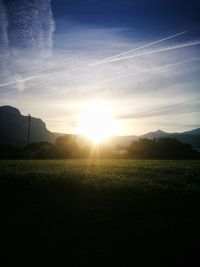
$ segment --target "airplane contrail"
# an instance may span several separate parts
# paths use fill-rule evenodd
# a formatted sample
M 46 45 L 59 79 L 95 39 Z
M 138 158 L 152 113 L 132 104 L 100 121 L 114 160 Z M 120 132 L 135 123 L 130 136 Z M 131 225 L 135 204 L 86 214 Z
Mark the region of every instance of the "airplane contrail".
M 177 37 L 184 34 L 188 33 L 188 31 L 183 31 L 185 32 L 182 32 L 169 36 L 153 42 L 149 43 L 145 45 L 140 46 L 130 50 L 128 50 L 124 52 L 114 55 L 110 57 L 108 57 L 104 59 L 103 59 L 89 65 L 92 66 L 97 65 L 105 62 L 106 61 L 116 58 L 129 53 L 134 52 L 147 47 L 157 44 L 161 42 L 163 42 L 170 39 Z
M 147 69 L 140 71 L 129 74 L 122 75 L 115 78 L 108 79 L 104 81 L 100 82 L 103 83 L 111 82 L 113 81 L 122 79 L 128 77 L 135 76 L 141 74 L 155 71 L 159 70 L 166 69 L 177 66 L 187 63 L 191 62 L 198 61 L 200 60 L 200 57 L 196 58 L 193 58 L 185 60 L 179 62 L 166 65 L 152 68 L 151 69 Z
M 192 58 L 175 63 L 169 64 L 162 66 L 155 67 L 150 69 L 146 69 L 141 71 L 136 72 L 123 75 L 119 76 L 115 78 L 112 78 L 104 80 L 98 83 L 100 84 L 100 85 L 108 83 L 113 81 L 120 80 L 124 78 L 130 77 L 138 75 L 145 73 L 147 73 L 157 71 L 161 71 L 165 69 L 167 69 L 184 64 L 200 60 L 200 57 L 196 57 L 198 58 Z M 97 89 L 93 92 L 102 91 L 102 87 L 101 89 Z M 34 87 L 41 82 L 38 82 L 37 84 L 32 87 Z M 78 84 L 81 84 L 81 82 L 78 82 Z M 29 89 L 31 88 L 29 87 L 28 87 Z
M 3 87 L 9 86 L 11 85 L 15 85 L 22 82 L 25 82 L 33 80 L 40 78 L 42 78 L 50 76 L 50 74 L 45 74 L 41 75 L 37 75 L 29 77 L 22 79 L 17 79 L 17 80 L 4 83 L 0 84 L 0 88 Z
M 139 57 L 143 56 L 148 55 L 159 53 L 172 50 L 179 49 L 192 46 L 199 45 L 200 43 L 200 41 L 193 41 L 195 42 L 191 42 L 182 44 L 169 47 L 159 49 L 155 50 L 148 51 L 138 54 L 128 56 L 124 57 L 116 58 L 111 60 L 105 61 L 104 62 L 104 63 L 108 63 L 120 61 L 132 58 Z
M 105 84 L 113 81 L 118 80 L 129 77 L 139 75 L 145 73 L 147 73 L 155 71 L 162 71 L 162 70 L 171 68 L 177 66 L 187 63 L 191 62 L 198 61 L 200 60 L 200 57 L 196 58 L 193 58 L 185 60 L 179 62 L 166 65 L 157 67 L 150 69 L 144 69 L 146 70 L 136 72 L 129 74 L 122 75 L 115 78 L 108 79 L 101 82 L 99 83 L 101 84 Z M 102 91 L 102 90 L 105 91 L 107 90 L 105 89 L 99 88 L 101 89 L 96 89 L 95 92 Z
M 37 77 L 38 76 L 34 76 L 32 77 L 25 78 L 23 79 L 19 79 L 15 81 L 9 82 L 4 83 L 0 84 L 0 88 L 3 87 L 5 87 L 11 85 L 17 84 L 17 83 L 29 81 Z
M 115 78 L 108 79 L 99 83 L 103 84 L 109 82 L 116 81 L 114 80 L 119 80 L 124 78 L 133 76 L 144 73 L 152 72 L 158 70 L 166 69 L 172 67 L 186 63 L 200 60 L 200 58 L 194 58 L 186 60 L 176 63 L 170 64 L 163 66 L 157 67 L 150 69 L 148 69 L 141 71 L 129 74 L 119 76 Z M 28 77 L 24 79 L 20 79 L 16 81 L 12 82 L 8 82 L 6 83 L 0 84 L 0 88 L 3 87 L 9 86 L 10 85 L 17 84 L 21 82 L 25 82 L 41 78 L 48 77 L 52 77 L 52 74 L 43 74 L 45 75 L 40 75 L 36 76 Z M 155 53 L 155 51 L 151 51 L 154 53 Z M 173 49 L 175 49 L 174 47 Z M 60 74 L 59 72 L 58 74 Z
M 84 69 L 88 67 L 92 67 L 96 65 L 107 63 L 109 59 L 113 59 L 122 55 L 124 55 L 131 52 L 139 50 L 143 48 L 148 47 L 161 42 L 171 39 L 176 37 L 187 33 L 189 31 L 184 31 L 161 39 L 157 41 L 152 42 L 148 44 L 144 45 L 122 53 L 100 60 L 97 61 L 86 65 L 71 69 L 67 71 L 58 72 L 54 73 L 37 75 L 18 80 L 19 81 L 14 81 L 1 84 L 0 83 L 0 88 L 3 87 L 16 84 L 19 82 L 24 82 L 34 80 L 39 78 L 52 77 L 52 75 L 62 74 L 73 71 Z
M 178 107 L 186 105 L 191 103 L 198 102 L 200 99 L 200 98 L 196 98 L 194 99 L 193 99 L 179 103 L 163 107 L 162 107 L 148 111 L 143 112 L 139 112 L 127 115 L 121 116 L 120 115 L 119 119 L 135 119 L 145 117 L 153 116 L 159 114 L 161 114 L 166 111 L 172 110 Z

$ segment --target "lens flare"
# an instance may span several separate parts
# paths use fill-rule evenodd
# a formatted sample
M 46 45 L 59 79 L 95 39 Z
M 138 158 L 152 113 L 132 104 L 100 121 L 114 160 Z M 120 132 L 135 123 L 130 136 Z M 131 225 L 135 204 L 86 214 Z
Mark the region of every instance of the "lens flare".
M 110 137 L 114 135 L 119 135 L 121 130 L 120 128 L 121 128 L 118 121 L 114 120 L 112 114 L 111 110 L 103 103 L 97 102 L 92 102 L 87 106 L 82 115 L 80 121 L 79 134 L 85 135 L 87 137 L 95 144 L 97 144 L 101 143 Z

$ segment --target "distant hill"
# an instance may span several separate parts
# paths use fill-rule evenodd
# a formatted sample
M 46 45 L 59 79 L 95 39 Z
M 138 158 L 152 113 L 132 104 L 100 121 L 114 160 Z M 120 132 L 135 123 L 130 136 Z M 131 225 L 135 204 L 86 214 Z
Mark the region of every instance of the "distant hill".
M 187 143 L 192 145 L 192 147 L 196 148 L 200 147 L 200 134 L 198 134 L 198 133 L 200 129 L 196 129 L 191 131 L 180 133 L 168 133 L 161 130 L 158 130 L 154 132 L 150 132 L 146 134 L 138 136 L 135 135 L 131 136 L 115 136 L 111 138 L 105 142 L 105 145 L 111 146 L 115 146 L 119 145 L 123 147 L 128 147 L 131 143 L 133 141 L 141 139 L 148 139 L 153 140 L 154 138 L 158 139 L 167 137 L 168 138 L 174 138 L 183 143 Z M 78 144 L 83 145 L 84 145 L 85 140 L 81 136 L 77 136 Z
M 150 132 L 146 134 L 139 136 L 139 138 L 145 138 L 149 139 L 160 138 L 165 137 L 169 135 L 170 134 L 161 130 L 158 130 L 154 132 Z
M 23 146 L 27 144 L 28 120 L 28 116 L 23 116 L 18 109 L 10 106 L 0 106 L 0 145 L 6 145 Z M 200 128 L 192 130 L 181 133 L 169 133 L 159 130 L 152 132 L 139 136 L 115 136 L 108 140 L 105 145 L 113 146 L 120 145 L 124 147 L 129 146 L 132 141 L 145 138 L 150 139 L 166 137 L 171 138 L 175 138 L 180 141 L 184 143 L 188 143 L 197 148 L 200 146 Z M 31 136 L 30 141 L 31 143 L 45 141 L 52 143 L 54 143 L 59 136 L 63 136 L 64 134 L 50 132 L 46 127 L 45 123 L 41 119 L 32 117 L 31 120 Z M 87 140 L 83 136 L 77 135 L 77 140 L 78 144 L 83 145 L 87 145 Z
M 23 116 L 18 109 L 14 108 L 10 106 L 1 106 L 0 109 L 0 144 L 3 145 L 8 145 L 23 146 L 27 144 L 28 121 L 28 116 Z M 47 130 L 45 123 L 40 119 L 32 117 L 31 120 L 31 131 L 30 142 L 35 142 L 46 141 L 51 142 L 51 143 L 55 141 L 56 137 L 54 134 Z
M 175 138 L 181 142 L 185 143 L 189 143 L 190 144 L 194 147 L 199 147 L 200 145 L 200 128 L 198 128 L 193 130 L 181 133 L 168 133 L 161 130 L 158 130 L 154 132 L 150 132 L 144 135 L 139 136 L 139 138 L 145 138 L 150 139 L 166 137 L 169 138 Z
M 188 135 L 186 134 L 193 135 L 200 135 L 200 128 L 199 128 L 189 131 L 181 133 L 183 135 Z

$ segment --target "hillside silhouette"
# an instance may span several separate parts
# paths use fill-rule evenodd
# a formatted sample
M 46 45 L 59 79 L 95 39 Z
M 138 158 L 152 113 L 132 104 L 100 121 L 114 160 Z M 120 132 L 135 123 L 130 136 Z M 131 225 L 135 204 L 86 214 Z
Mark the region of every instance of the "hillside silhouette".
M 0 144 L 2 145 L 25 146 L 27 143 L 28 119 L 28 116 L 23 116 L 18 109 L 15 108 L 10 106 L 4 106 L 0 107 Z M 32 143 L 44 141 L 54 143 L 56 139 L 56 136 L 47 129 L 45 124 L 41 119 L 32 117 L 31 120 L 31 131 L 30 142 Z
M 19 110 L 11 106 L 0 106 L 0 145 L 7 146 L 14 146 L 23 147 L 27 145 L 28 118 L 28 117 L 21 114 Z M 169 138 L 176 139 L 183 143 L 187 143 L 191 145 L 195 148 L 200 148 L 200 128 L 190 131 L 179 133 L 167 133 L 161 130 L 159 130 L 152 132 L 139 136 L 134 135 L 130 136 L 114 136 L 104 144 L 107 146 L 115 146 L 119 145 L 127 148 L 131 143 L 132 141 L 136 141 L 140 139 L 148 139 L 152 140 L 162 138 Z M 30 143 L 46 142 L 54 144 L 57 138 L 65 134 L 54 133 L 50 132 L 46 127 L 45 123 L 39 118 L 31 117 L 31 128 Z M 80 135 L 76 135 L 77 143 L 81 146 L 87 145 L 84 138 Z

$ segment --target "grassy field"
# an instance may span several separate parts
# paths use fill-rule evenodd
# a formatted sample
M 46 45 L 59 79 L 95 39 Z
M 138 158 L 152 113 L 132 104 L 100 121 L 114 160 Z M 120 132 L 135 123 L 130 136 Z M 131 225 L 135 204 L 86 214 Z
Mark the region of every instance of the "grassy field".
M 173 161 L 139 160 L 49 160 L 44 161 L 0 161 L 1 240 L 4 250 L 5 262 L 2 266 L 119 266 L 194 266 L 194 260 L 198 260 L 200 234 L 200 161 Z

